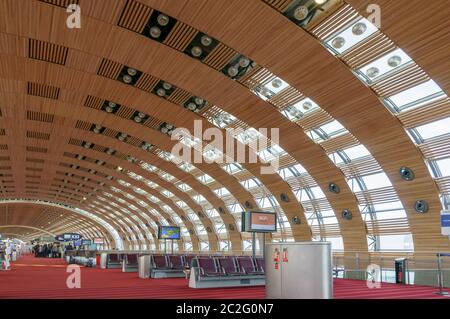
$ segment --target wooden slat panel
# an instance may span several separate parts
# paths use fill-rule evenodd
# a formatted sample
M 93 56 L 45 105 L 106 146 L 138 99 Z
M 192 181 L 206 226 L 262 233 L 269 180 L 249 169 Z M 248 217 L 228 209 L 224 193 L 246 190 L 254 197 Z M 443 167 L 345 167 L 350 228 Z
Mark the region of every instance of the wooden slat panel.
M 118 25 L 138 33 L 142 33 L 153 11 L 153 9 L 137 1 L 133 0 L 127 0 L 118 22 Z

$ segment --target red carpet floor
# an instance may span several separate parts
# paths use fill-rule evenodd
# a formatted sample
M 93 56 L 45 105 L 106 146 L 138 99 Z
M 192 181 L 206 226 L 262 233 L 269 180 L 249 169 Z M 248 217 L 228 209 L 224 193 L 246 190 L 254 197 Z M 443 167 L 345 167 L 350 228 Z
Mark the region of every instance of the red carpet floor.
M 69 289 L 66 285 L 67 278 L 70 274 L 66 272 L 66 264 L 60 259 L 35 258 L 31 256 L 25 256 L 13 264 L 11 271 L 0 271 L 0 298 L 82 298 L 87 299 L 102 298 L 126 298 L 139 299 L 143 298 L 203 299 L 261 299 L 265 297 L 264 287 L 258 287 L 207 289 L 193 289 L 188 287 L 186 279 L 181 278 L 159 279 L 139 279 L 136 273 L 122 273 L 120 269 L 81 268 L 81 289 Z M 447 298 L 436 294 L 436 288 L 421 286 L 403 286 L 391 284 L 382 284 L 381 289 L 368 289 L 364 281 L 338 279 L 334 280 L 334 298 L 339 299 L 359 298 L 364 299 L 369 298 L 390 299 L 405 298 L 409 299 L 418 298 Z

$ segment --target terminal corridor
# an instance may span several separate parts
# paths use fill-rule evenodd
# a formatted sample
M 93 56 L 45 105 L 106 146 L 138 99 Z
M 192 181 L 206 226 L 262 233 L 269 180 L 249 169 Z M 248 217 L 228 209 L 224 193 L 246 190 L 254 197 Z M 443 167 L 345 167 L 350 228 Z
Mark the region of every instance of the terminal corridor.
M 144 299 L 176 299 L 176 303 L 207 299 L 226 299 L 230 303 L 258 298 L 260 307 L 279 300 L 382 299 L 450 299 L 450 0 L 0 0 L 0 299 L 68 299 Z
M 16 262 L 12 264 L 13 270 L 6 272 L 0 272 L 0 298 L 51 298 L 104 299 L 109 298 L 122 299 L 265 299 L 265 292 L 264 287 L 226 288 L 217 289 L 213 288 L 203 289 L 196 289 L 188 288 L 187 279 L 181 278 L 154 279 L 142 280 L 134 273 L 122 273 L 120 269 L 104 269 L 81 267 L 81 288 L 67 289 L 66 280 L 69 275 L 66 271 L 67 264 L 61 259 L 54 259 L 36 258 L 30 255 L 26 255 Z M 416 286 L 397 286 L 393 284 L 382 284 L 382 289 L 368 289 L 364 281 L 356 280 L 334 279 L 334 298 L 338 299 L 371 298 L 378 298 L 382 299 L 399 298 L 411 299 L 416 298 L 424 299 L 441 298 L 447 298 L 433 293 L 437 291 L 435 287 Z

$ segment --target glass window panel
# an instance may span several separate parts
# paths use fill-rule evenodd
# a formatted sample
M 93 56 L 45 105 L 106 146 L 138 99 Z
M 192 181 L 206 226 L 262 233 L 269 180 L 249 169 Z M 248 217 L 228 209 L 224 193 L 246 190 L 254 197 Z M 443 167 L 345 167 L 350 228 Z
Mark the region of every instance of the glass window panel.
M 450 133 L 450 117 L 448 117 L 431 123 L 416 127 L 416 129 L 420 135 L 424 140 L 438 136 Z
M 315 187 L 310 188 L 310 189 L 314 196 L 314 198 L 318 199 L 326 197 L 325 196 L 325 195 L 321 189 L 319 189 L 321 188 L 317 186 Z
M 373 189 L 385 187 L 392 186 L 391 182 L 390 181 L 385 173 L 378 173 L 380 174 L 367 175 L 362 177 L 363 180 L 368 190 Z
M 331 242 L 332 248 L 332 250 L 343 250 L 344 248 L 343 240 L 342 237 L 328 237 L 327 236 L 326 241 Z
M 326 224 L 337 224 L 338 222 L 337 218 L 335 217 L 325 217 L 327 218 L 323 218 L 323 223 Z
M 394 95 L 389 98 L 397 107 L 401 108 L 406 105 L 424 98 L 429 97 L 437 93 L 442 92 L 441 88 L 432 80 L 426 82 L 418 85 L 407 90 L 401 92 Z
M 331 135 L 335 134 L 337 132 L 346 129 L 336 120 L 335 120 L 331 122 L 323 125 L 319 127 L 326 133 L 326 134 Z
M 344 150 L 345 154 L 352 160 L 366 156 L 371 155 L 370 153 L 364 145 L 356 145 L 358 146 L 351 147 Z
M 443 176 L 450 176 L 450 158 L 445 158 L 447 159 L 437 160 L 436 163 L 439 168 L 442 177 Z
M 407 234 L 403 235 L 393 235 L 379 236 L 380 244 L 380 250 L 408 250 L 406 251 L 414 250 L 413 240 L 411 234 Z

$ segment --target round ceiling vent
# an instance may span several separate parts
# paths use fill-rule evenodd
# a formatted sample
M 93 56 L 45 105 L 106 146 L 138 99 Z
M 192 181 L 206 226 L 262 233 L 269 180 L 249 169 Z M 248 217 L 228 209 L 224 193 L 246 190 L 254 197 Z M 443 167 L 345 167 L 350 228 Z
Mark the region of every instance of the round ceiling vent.
M 280 196 L 281 201 L 285 202 L 289 202 L 289 198 L 285 193 L 281 193 Z
M 415 178 L 415 174 L 414 173 L 410 168 L 406 167 L 401 167 L 399 171 L 400 175 L 403 180 L 410 181 L 414 179 Z
M 328 188 L 330 192 L 335 193 L 340 193 L 340 188 L 337 184 L 332 182 L 333 183 L 329 183 Z
M 429 208 L 428 203 L 424 200 L 417 200 L 414 207 L 416 211 L 416 212 L 421 213 L 427 213 Z
M 346 220 L 351 220 L 352 218 L 352 213 L 349 211 L 351 210 L 345 209 L 342 212 L 342 218 Z
M 301 221 L 299 217 L 298 216 L 294 216 L 292 219 L 292 223 L 295 225 L 297 225 L 301 224 Z

